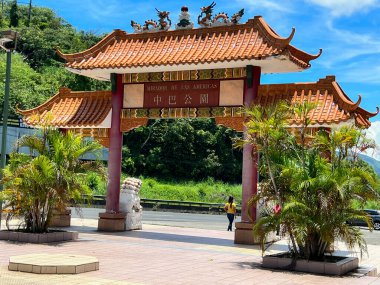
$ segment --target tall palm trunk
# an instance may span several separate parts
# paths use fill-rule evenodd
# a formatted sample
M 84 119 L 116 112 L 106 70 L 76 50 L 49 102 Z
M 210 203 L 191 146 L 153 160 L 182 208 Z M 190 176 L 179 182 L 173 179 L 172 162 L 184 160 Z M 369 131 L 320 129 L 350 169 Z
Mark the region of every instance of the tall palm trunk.
M 264 154 L 266 161 L 268 169 L 268 173 L 270 177 L 271 182 L 276 194 L 277 200 L 281 207 L 283 207 L 283 202 L 281 196 L 280 190 L 277 187 L 273 171 L 272 172 L 271 162 L 268 151 L 265 151 L 264 152 Z M 291 223 L 285 223 L 287 229 L 291 240 L 294 251 L 297 257 L 299 255 L 297 247 L 297 243 L 296 243 L 292 228 L 290 224 Z M 268 144 L 266 140 L 264 140 L 264 149 L 268 150 Z

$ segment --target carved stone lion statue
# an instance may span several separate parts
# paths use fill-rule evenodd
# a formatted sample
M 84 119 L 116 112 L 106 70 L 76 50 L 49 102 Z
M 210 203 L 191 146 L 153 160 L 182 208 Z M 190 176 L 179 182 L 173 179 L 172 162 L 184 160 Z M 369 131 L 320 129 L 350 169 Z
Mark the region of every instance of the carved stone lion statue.
M 123 181 L 120 193 L 120 211 L 127 213 L 126 218 L 126 230 L 138 230 L 142 229 L 142 206 L 140 205 L 140 201 L 139 192 L 141 187 L 142 181 L 138 179 L 134 178 L 128 178 Z

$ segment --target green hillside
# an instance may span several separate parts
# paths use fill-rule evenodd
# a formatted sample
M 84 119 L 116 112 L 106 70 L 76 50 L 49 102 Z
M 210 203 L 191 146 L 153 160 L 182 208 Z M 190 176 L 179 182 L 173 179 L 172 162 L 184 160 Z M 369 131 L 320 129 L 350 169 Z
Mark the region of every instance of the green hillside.
M 380 176 L 380 161 L 377 160 L 371 157 L 364 155 L 360 155 L 361 158 L 366 162 L 373 167 L 376 173 Z
M 94 80 L 81 76 L 73 74 L 65 70 L 63 66 L 63 61 L 56 55 L 55 48 L 58 47 L 64 52 L 77 52 L 89 48 L 101 39 L 103 35 L 97 35 L 90 32 L 78 31 L 48 8 L 33 7 L 31 11 L 31 20 L 28 24 L 28 6 L 24 5 L 17 5 L 15 1 L 4 1 L 4 6 L 0 13 L 0 30 L 12 29 L 18 32 L 17 48 L 16 53 L 12 57 L 11 86 L 10 113 L 10 117 L 16 117 L 15 109 L 17 103 L 19 108 L 24 109 L 34 107 L 40 104 L 57 92 L 60 86 L 65 86 L 75 90 L 85 90 L 106 89 L 110 88 L 110 84 Z M 0 54 L 0 90 L 4 90 L 5 68 L 5 55 L 2 51 Z M 4 93 L 0 91 L 0 101 L 2 101 Z M 0 107 L 0 112 L 2 112 L 3 103 Z
M 237 135 L 235 131 L 216 125 L 214 120 L 210 119 L 193 120 L 150 121 L 148 125 L 125 134 L 124 139 L 125 145 L 123 149 L 123 171 L 129 175 L 162 178 L 169 181 L 174 180 L 191 180 L 200 181 L 210 178 L 227 182 L 240 183 L 241 179 L 241 169 L 242 153 L 232 148 L 232 138 Z M 13 29 L 19 33 L 17 48 L 17 53 L 12 56 L 11 89 L 10 100 L 10 117 L 17 117 L 15 110 L 17 105 L 20 109 L 28 109 L 38 106 L 56 93 L 61 86 L 69 87 L 73 90 L 104 90 L 110 88 L 110 83 L 97 81 L 68 72 L 64 67 L 62 59 L 57 56 L 55 50 L 57 46 L 65 53 L 70 53 L 82 51 L 96 44 L 105 35 L 98 35 L 90 32 L 78 31 L 48 8 L 32 7 L 30 23 L 28 22 L 28 5 L 17 5 L 15 1 L 6 1 L 0 16 L 0 30 Z M 5 68 L 5 53 L 0 52 L 0 90 L 4 90 Z M 3 99 L 4 92 L 0 92 L 0 103 Z M 3 104 L 0 107 L 1 114 Z

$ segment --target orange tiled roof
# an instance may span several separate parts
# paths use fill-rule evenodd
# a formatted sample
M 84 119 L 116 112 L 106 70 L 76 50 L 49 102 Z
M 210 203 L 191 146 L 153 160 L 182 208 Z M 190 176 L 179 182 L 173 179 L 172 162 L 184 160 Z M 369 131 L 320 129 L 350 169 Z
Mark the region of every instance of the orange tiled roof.
M 255 100 L 256 104 L 266 105 L 275 103 L 276 101 L 283 100 L 291 102 L 292 104 L 304 102 L 304 101 L 317 103 L 317 107 L 310 113 L 311 124 L 316 125 L 328 125 L 346 122 L 350 120 L 354 120 L 357 126 L 368 128 L 371 124 L 368 119 L 378 114 L 380 108 L 377 108 L 377 112 L 373 113 L 366 111 L 359 107 L 361 100 L 361 95 L 356 103 L 352 102 L 335 80 L 335 76 L 329 76 L 314 83 L 273 84 L 267 85 L 261 85 L 259 88 L 259 95 Z M 291 125 L 300 125 L 301 121 L 297 118 L 292 118 Z
M 33 109 L 27 110 L 17 110 L 24 118 L 25 123 L 32 126 L 38 125 L 40 121 L 48 120 L 46 116 L 51 116 L 51 125 L 54 126 L 64 128 L 84 128 L 98 126 L 104 121 L 111 110 L 111 91 L 105 91 L 79 92 L 74 92 L 67 88 L 61 88 L 57 94 L 41 105 Z M 103 126 L 108 128 L 111 126 Z M 48 115 L 50 111 L 51 115 Z
M 311 55 L 290 45 L 295 32 L 294 28 L 288 38 L 279 37 L 260 15 L 244 24 L 209 28 L 203 28 L 187 30 L 177 30 L 153 33 L 128 34 L 121 30 L 115 30 L 97 44 L 86 51 L 73 54 L 64 54 L 57 50 L 59 55 L 67 61 L 66 66 L 69 70 L 88 76 L 102 79 L 101 75 L 90 71 L 96 69 L 112 69 L 114 73 L 145 72 L 160 71 L 178 70 L 185 65 L 187 70 L 191 69 L 239 67 L 243 67 L 254 62 L 254 65 L 262 66 L 262 72 L 279 72 L 299 71 L 310 67 L 310 61 L 320 56 L 321 52 L 317 55 Z M 277 61 L 265 62 L 266 58 L 278 59 Z M 283 67 L 276 71 L 276 65 Z M 107 79 L 105 73 L 103 73 L 103 79 Z M 290 61 L 292 65 L 292 69 L 288 66 Z M 284 59 L 288 64 L 284 64 Z
M 314 83 L 277 84 L 261 85 L 259 88 L 259 94 L 254 103 L 264 105 L 273 104 L 280 100 L 284 100 L 294 103 L 307 101 L 308 102 L 314 102 L 319 105 L 311 112 L 310 116 L 312 125 L 323 126 L 337 124 L 353 120 L 360 127 L 369 127 L 370 123 L 369 119 L 377 114 L 379 110 L 375 113 L 369 112 L 359 107 L 361 98 L 355 103 L 350 100 L 337 83 L 334 76 L 329 76 Z M 52 125 L 63 128 L 84 128 L 99 127 L 103 122 L 102 128 L 108 128 L 111 126 L 103 123 L 111 110 L 111 91 L 83 92 L 73 92 L 69 89 L 65 88 L 61 88 L 59 93 L 40 106 L 30 110 L 17 110 L 24 118 L 25 122 L 30 125 L 37 125 L 39 119 L 45 119 L 50 110 L 53 115 Z M 299 125 L 300 121 L 295 117 L 291 122 L 292 125 Z

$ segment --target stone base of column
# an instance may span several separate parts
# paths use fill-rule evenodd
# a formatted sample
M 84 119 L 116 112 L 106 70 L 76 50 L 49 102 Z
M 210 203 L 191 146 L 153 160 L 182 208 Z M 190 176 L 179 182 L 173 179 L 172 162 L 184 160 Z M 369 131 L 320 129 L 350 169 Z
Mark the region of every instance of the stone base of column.
M 125 231 L 126 231 L 126 213 L 99 213 L 98 226 L 98 231 L 112 232 Z
M 254 223 L 244 222 L 235 222 L 235 234 L 234 243 L 237 244 L 244 244 L 251 245 L 258 244 L 258 241 L 254 239 L 253 230 L 252 232 L 253 224 Z
M 71 209 L 67 209 L 64 211 L 63 212 L 54 210 L 53 213 L 50 223 L 50 227 L 70 227 L 71 223 Z
M 235 234 L 234 243 L 236 244 L 240 244 L 255 245 L 260 244 L 260 242 L 253 234 L 253 223 L 245 222 L 235 222 Z M 279 236 L 277 236 L 275 232 L 271 232 L 268 236 L 265 242 L 266 243 L 272 243 L 280 240 L 282 238 Z

